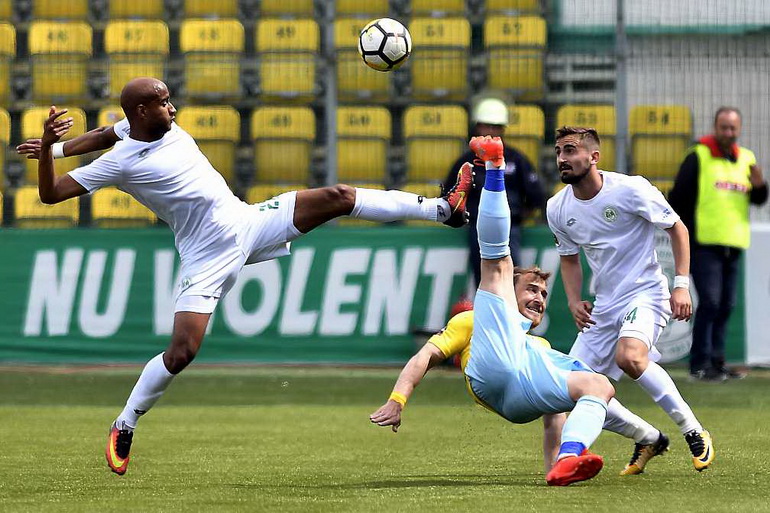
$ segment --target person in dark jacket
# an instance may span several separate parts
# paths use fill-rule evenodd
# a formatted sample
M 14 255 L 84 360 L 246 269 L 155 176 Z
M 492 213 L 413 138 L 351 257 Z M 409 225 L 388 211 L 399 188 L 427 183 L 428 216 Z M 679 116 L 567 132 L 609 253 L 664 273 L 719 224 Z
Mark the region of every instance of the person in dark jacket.
M 704 381 L 723 381 L 729 378 L 742 378 L 745 374 L 725 367 L 726 329 L 730 315 L 735 305 L 740 258 L 750 241 L 749 211 L 750 204 L 760 205 L 768 199 L 768 185 L 752 151 L 736 144 L 741 132 L 742 118 L 739 109 L 731 107 L 720 107 L 716 113 L 713 133 L 702 138 L 691 149 L 682 163 L 669 197 L 670 204 L 679 215 L 689 230 L 691 241 L 691 272 L 699 300 L 694 320 L 692 348 L 690 354 L 690 373 L 692 379 Z
M 508 202 L 511 214 L 511 230 L 509 242 L 512 256 L 515 262 L 520 262 L 520 223 L 530 210 L 544 208 L 546 199 L 543 187 L 538 176 L 529 160 L 522 154 L 510 147 L 505 147 L 504 152 L 506 167 L 504 176 Z M 495 98 L 486 98 L 477 103 L 471 114 L 473 136 L 482 136 L 503 137 L 508 120 L 508 110 L 504 102 Z M 486 171 L 482 162 L 480 166 L 474 164 L 475 187 L 469 194 L 466 207 L 470 217 L 468 236 L 470 254 L 476 285 L 480 279 L 480 260 L 476 224 L 481 191 L 485 180 Z M 450 169 L 444 182 L 444 190 L 448 190 L 454 183 L 459 168 L 464 162 L 474 162 L 475 156 L 470 150 L 460 156 Z

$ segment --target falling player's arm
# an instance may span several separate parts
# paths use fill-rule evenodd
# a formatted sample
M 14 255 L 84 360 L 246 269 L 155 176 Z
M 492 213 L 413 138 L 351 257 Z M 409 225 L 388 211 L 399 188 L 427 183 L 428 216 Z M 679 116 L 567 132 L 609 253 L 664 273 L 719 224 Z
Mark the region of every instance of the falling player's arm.
M 41 138 L 40 158 L 38 164 L 38 184 L 40 200 L 44 203 L 49 204 L 57 203 L 73 197 L 87 193 L 87 190 L 69 175 L 57 177 L 54 170 L 52 147 L 72 126 L 72 118 L 61 118 L 68 110 L 57 111 L 52 106 L 49 111 L 49 116 L 44 125 L 44 132 Z
M 567 415 L 564 413 L 550 414 L 543 415 L 543 447 L 544 469 L 547 474 L 555 462 L 558 455 L 561 439 L 561 434 Z
M 116 133 L 112 126 L 104 126 L 92 130 L 63 143 L 60 157 L 71 157 L 108 149 L 122 139 Z M 29 139 L 16 147 L 17 154 L 26 155 L 28 159 L 39 159 L 41 154 L 42 144 L 41 139 Z
M 679 320 L 689 320 L 692 315 L 692 305 L 689 290 L 690 253 L 689 238 L 689 231 L 681 220 L 677 220 L 671 228 L 665 229 L 670 237 L 675 267 L 675 275 L 674 286 L 671 297 L 672 318 Z

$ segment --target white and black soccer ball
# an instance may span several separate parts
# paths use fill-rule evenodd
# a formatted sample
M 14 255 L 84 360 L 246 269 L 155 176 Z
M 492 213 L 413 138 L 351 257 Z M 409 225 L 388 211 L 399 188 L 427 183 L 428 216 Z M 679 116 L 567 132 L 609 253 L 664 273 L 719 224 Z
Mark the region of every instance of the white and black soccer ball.
M 406 27 L 398 21 L 388 18 L 381 18 L 370 22 L 362 29 L 359 39 L 359 51 L 365 63 L 370 67 L 378 71 L 391 71 L 401 66 L 407 59 L 411 53 L 412 45 L 411 37 Z

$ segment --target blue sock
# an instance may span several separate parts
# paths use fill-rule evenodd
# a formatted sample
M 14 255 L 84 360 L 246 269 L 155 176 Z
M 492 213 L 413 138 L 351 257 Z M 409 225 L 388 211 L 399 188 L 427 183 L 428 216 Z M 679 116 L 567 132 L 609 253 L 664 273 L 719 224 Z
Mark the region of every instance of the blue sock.
M 569 455 L 579 455 L 587 448 L 584 444 L 580 442 L 571 441 L 562 443 L 559 450 L 559 458 Z
M 504 175 L 504 165 L 501 169 L 491 166 L 487 166 L 484 187 L 485 190 L 499 192 L 505 190 Z
M 500 168 L 495 167 L 490 163 L 486 163 L 487 167 L 484 186 L 481 195 L 477 223 L 477 228 L 480 251 L 482 259 L 498 259 L 510 255 L 509 243 L 511 220 L 504 180 L 504 165 Z

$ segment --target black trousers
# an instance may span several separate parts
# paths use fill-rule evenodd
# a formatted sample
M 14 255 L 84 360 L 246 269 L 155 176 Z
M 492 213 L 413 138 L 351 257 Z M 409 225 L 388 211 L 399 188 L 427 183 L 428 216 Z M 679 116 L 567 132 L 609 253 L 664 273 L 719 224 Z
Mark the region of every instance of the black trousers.
M 691 272 L 699 301 L 695 314 L 693 330 L 693 342 L 690 354 L 690 371 L 694 372 L 712 367 L 717 369 L 724 366 L 725 360 L 726 326 L 736 303 L 737 285 L 740 259 L 743 251 L 737 248 L 721 246 L 703 246 L 695 244 L 691 252 Z

